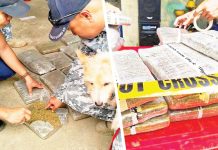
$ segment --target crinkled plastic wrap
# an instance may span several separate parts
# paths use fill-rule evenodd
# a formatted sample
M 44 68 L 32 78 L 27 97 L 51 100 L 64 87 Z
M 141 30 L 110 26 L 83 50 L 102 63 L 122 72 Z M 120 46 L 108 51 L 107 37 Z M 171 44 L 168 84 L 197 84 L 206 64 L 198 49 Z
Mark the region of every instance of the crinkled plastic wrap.
M 166 97 L 166 101 L 170 109 L 173 110 L 183 109 L 192 108 L 200 106 L 206 106 L 212 104 L 218 103 L 218 94 L 212 94 L 210 95 L 206 93 L 203 93 L 199 94 L 192 94 L 186 95 L 172 96 Z
M 154 117 L 162 115 L 167 113 L 168 109 L 167 105 L 165 101 L 162 97 L 159 98 L 155 98 L 157 99 L 151 102 L 146 103 L 138 107 L 122 112 L 122 116 L 123 126 L 124 128 L 132 126 L 137 124 L 142 123 L 145 121 Z
M 44 55 L 56 68 L 58 70 L 60 70 L 67 67 L 71 66 L 71 64 L 72 60 L 66 55 L 62 52 L 56 52 L 52 53 Z
M 55 66 L 45 57 L 37 51 L 35 50 L 27 50 L 29 51 L 25 51 L 18 55 L 19 60 L 31 71 L 39 75 L 41 75 L 49 72 L 53 70 L 55 70 Z
M 49 92 L 45 87 L 42 89 L 33 89 L 32 94 L 33 95 L 29 95 L 29 93 L 24 80 L 20 80 L 15 82 L 14 81 L 14 86 L 17 91 L 21 97 L 25 104 L 29 104 L 34 102 L 40 99 L 40 98 L 42 94 L 46 94 L 46 96 L 50 96 Z
M 120 102 L 121 112 L 128 110 L 135 107 L 139 106 L 148 102 L 150 102 L 156 99 L 157 98 L 152 97 L 150 98 L 137 98 L 133 99 L 121 100 Z
M 208 106 L 202 107 L 198 107 L 190 109 L 182 110 L 169 111 L 170 117 L 171 122 L 173 122 L 187 120 L 198 119 L 208 117 L 217 116 L 218 114 L 218 104 L 213 104 Z
M 36 45 L 36 49 L 42 54 L 44 55 L 45 54 L 52 53 L 60 51 L 60 48 L 66 45 L 62 42 L 60 41 L 52 42 L 54 41 L 47 41 L 49 42 L 41 43 Z
M 139 54 L 143 60 L 146 65 L 148 66 L 149 70 L 153 73 L 156 78 L 161 80 L 174 79 L 186 77 L 191 77 L 198 76 L 202 75 L 198 69 L 199 68 L 197 68 L 185 59 L 183 58 L 167 45 L 162 45 L 164 46 L 160 46 L 148 49 L 143 50 L 139 50 Z
M 157 34 L 160 40 L 160 44 L 178 43 L 182 42 L 181 41 L 181 38 L 182 34 L 188 33 L 188 31 L 184 29 L 175 28 L 169 27 L 161 27 L 157 29 Z
M 213 31 L 214 30 L 210 31 L 200 32 L 188 34 L 183 36 L 182 41 L 183 43 L 196 50 L 216 60 L 218 60 L 218 35 L 217 31 Z
M 126 84 L 136 82 L 150 81 L 154 80 L 154 78 L 149 70 L 140 58 L 136 51 L 131 50 L 127 50 L 125 51 L 117 51 L 113 53 L 113 60 L 116 65 L 115 66 L 115 73 L 117 81 L 120 84 Z
M 168 115 L 169 114 L 166 114 L 161 116 L 155 117 L 144 122 L 145 123 L 138 124 L 134 126 L 126 128 L 124 128 L 124 134 L 127 135 L 133 135 L 141 133 L 153 131 L 168 127 L 170 123 L 170 119 Z
M 139 50 L 139 54 L 145 63 L 158 80 L 176 79 L 188 77 L 194 77 L 209 74 L 218 73 L 218 62 L 204 55 L 199 53 L 188 47 L 182 44 L 178 44 L 170 44 L 157 47 L 145 50 Z M 212 91 L 209 93 L 205 93 L 189 95 L 182 95 L 170 97 L 164 97 L 168 103 L 170 109 L 182 109 L 193 108 L 193 107 L 209 105 L 217 102 L 217 98 L 218 94 Z
M 51 110 L 47 110 L 45 109 L 46 103 L 43 101 L 39 101 L 32 104 L 28 107 L 32 113 L 31 115 L 31 119 L 27 122 L 25 124 L 35 133 L 41 138 L 44 139 L 46 139 L 57 131 L 61 126 L 67 122 L 67 116 L 68 112 L 67 109 L 63 108 L 60 108 L 55 111 L 57 112 L 52 112 Z

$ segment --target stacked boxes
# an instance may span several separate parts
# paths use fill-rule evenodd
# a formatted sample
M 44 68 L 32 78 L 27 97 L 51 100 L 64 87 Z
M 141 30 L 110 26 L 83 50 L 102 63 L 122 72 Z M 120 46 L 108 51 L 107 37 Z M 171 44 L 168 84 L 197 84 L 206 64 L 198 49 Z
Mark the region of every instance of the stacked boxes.
M 212 74 L 218 72 L 218 62 L 197 52 L 190 48 L 182 44 L 170 44 L 145 50 L 140 50 L 139 53 L 144 62 L 149 68 L 154 75 L 160 80 L 171 79 L 178 79 L 188 77 L 193 77 L 200 76 L 208 74 Z M 218 115 L 216 112 L 210 109 L 216 109 L 211 104 L 216 104 L 218 101 L 218 94 L 211 91 L 211 93 L 190 94 L 186 95 L 169 96 L 165 97 L 166 101 L 168 104 L 170 111 L 170 115 L 171 121 L 178 121 L 190 119 L 195 119 L 203 117 Z M 208 109 L 212 111 L 203 111 Z M 179 86 L 179 79 L 178 84 Z
M 145 98 L 126 100 L 120 100 L 121 106 L 123 126 L 124 126 L 124 131 L 125 135 L 141 133 L 159 129 L 167 127 L 170 123 L 168 114 L 167 113 L 168 108 L 166 103 L 162 97 L 157 98 Z M 150 81 L 155 80 L 148 68 L 145 65 L 136 52 L 131 50 L 127 51 L 113 52 L 113 56 L 115 64 L 115 73 L 119 84 L 125 84 L 129 83 L 136 82 Z

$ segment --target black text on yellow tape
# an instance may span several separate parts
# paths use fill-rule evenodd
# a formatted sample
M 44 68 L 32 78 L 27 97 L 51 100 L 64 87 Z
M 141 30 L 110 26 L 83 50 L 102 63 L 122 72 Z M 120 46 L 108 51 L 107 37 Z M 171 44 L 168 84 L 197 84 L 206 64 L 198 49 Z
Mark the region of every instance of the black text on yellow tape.
M 198 77 L 193 77 L 177 79 L 166 80 L 156 81 L 158 80 L 146 82 L 139 82 L 128 84 L 122 84 L 118 85 L 118 95 L 120 100 L 124 100 L 133 98 L 146 97 L 150 97 L 167 96 L 180 94 L 185 91 L 189 91 L 191 89 L 203 89 L 207 87 L 216 86 L 217 86 L 218 89 L 218 73 L 216 74 L 209 75 Z M 186 93 L 189 94 L 191 93 Z

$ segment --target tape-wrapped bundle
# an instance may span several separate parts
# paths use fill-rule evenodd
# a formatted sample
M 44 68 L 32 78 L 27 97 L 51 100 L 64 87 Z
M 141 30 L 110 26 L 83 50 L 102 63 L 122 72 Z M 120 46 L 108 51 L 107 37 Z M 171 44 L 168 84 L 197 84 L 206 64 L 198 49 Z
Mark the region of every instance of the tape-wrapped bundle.
M 175 28 L 169 27 L 161 27 L 157 29 L 157 34 L 160 40 L 160 44 L 178 43 L 182 42 L 181 41 L 181 38 L 182 34 L 188 33 L 188 31 L 184 29 Z
M 202 94 L 190 94 L 186 95 L 170 96 L 166 97 L 166 100 L 168 105 L 170 109 L 175 110 L 180 109 L 184 109 L 191 108 L 199 106 L 206 106 L 211 104 L 218 103 L 218 95 L 216 94 L 200 93 Z
M 25 51 L 19 54 L 18 57 L 19 59 L 30 71 L 39 75 L 42 75 L 47 73 L 56 69 L 54 65 L 45 57 L 42 54 L 35 50 L 29 50 Z
M 178 110 L 170 111 L 170 118 L 171 122 L 181 121 L 186 120 L 197 119 L 209 117 L 216 116 L 218 115 L 218 104 L 213 104 L 211 105 L 202 107 L 198 107 L 190 109 L 182 110 Z
M 145 50 L 139 50 L 139 54 L 145 63 L 151 71 L 159 80 L 176 79 L 199 76 L 207 74 L 212 74 L 218 72 L 218 62 L 204 55 L 199 53 L 188 47 L 182 44 L 168 44 L 170 45 L 165 45 Z M 187 95 L 182 95 L 170 97 L 165 97 L 170 109 L 181 109 L 194 108 L 194 107 L 210 105 L 210 104 L 217 103 L 218 101 L 217 99 L 218 95 L 212 91 L 210 93 Z M 178 87 L 181 86 L 181 81 L 177 80 Z
M 146 65 L 154 75 L 157 79 L 164 80 L 181 78 L 186 77 L 198 76 L 202 75 L 197 68 L 190 63 L 172 50 L 169 46 L 165 45 L 161 46 L 155 47 L 154 48 L 146 49 L 145 50 L 141 49 L 139 50 L 139 54 L 143 60 Z
M 136 51 L 131 50 L 127 50 L 129 51 L 118 51 L 113 53 L 113 58 L 115 65 L 116 63 L 114 70 L 115 68 L 115 73 L 118 84 L 126 84 L 136 82 L 150 81 L 155 80 L 151 73 L 139 56 Z M 121 100 L 121 111 L 124 111 L 141 105 L 147 102 L 152 101 L 156 98 L 141 98 L 137 99 Z
M 137 124 L 142 123 L 147 120 L 167 113 L 168 109 L 167 105 L 165 101 L 162 97 L 156 99 L 155 100 L 144 104 L 133 109 L 127 110 L 123 112 L 122 111 L 122 116 L 123 126 L 124 128 L 132 126 Z
M 146 103 L 149 102 L 150 102 L 156 99 L 157 98 L 134 98 L 136 99 L 121 100 L 120 103 L 121 112 L 123 112 L 127 110 L 131 109 Z
M 149 70 L 143 62 L 137 53 L 133 50 L 129 50 L 125 51 L 118 51 L 113 53 L 113 58 L 114 64 L 116 64 L 114 68 L 117 81 L 120 84 L 126 84 L 136 82 L 150 81 L 154 80 L 154 78 Z
M 126 128 L 124 128 L 124 134 L 127 135 L 134 135 L 140 133 L 148 132 L 157 130 L 168 127 L 170 123 L 170 119 L 168 115 L 166 114 L 164 115 L 160 115 L 162 116 L 155 117 L 144 122 L 140 124 L 137 124 L 137 125 Z
M 194 49 L 199 52 L 203 53 L 203 54 L 208 56 L 216 60 L 218 60 L 218 32 L 213 30 L 211 31 L 199 32 L 183 35 L 182 42 L 183 43 Z

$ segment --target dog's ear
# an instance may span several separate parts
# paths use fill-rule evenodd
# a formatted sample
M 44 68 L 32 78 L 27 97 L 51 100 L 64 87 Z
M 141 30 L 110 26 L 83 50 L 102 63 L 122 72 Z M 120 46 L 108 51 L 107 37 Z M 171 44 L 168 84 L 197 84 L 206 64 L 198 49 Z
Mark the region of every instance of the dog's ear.
M 80 61 L 80 62 L 83 66 L 88 60 L 88 55 L 87 57 L 84 53 L 80 52 L 82 51 L 78 49 L 77 51 L 76 49 L 76 52 L 77 56 Z

